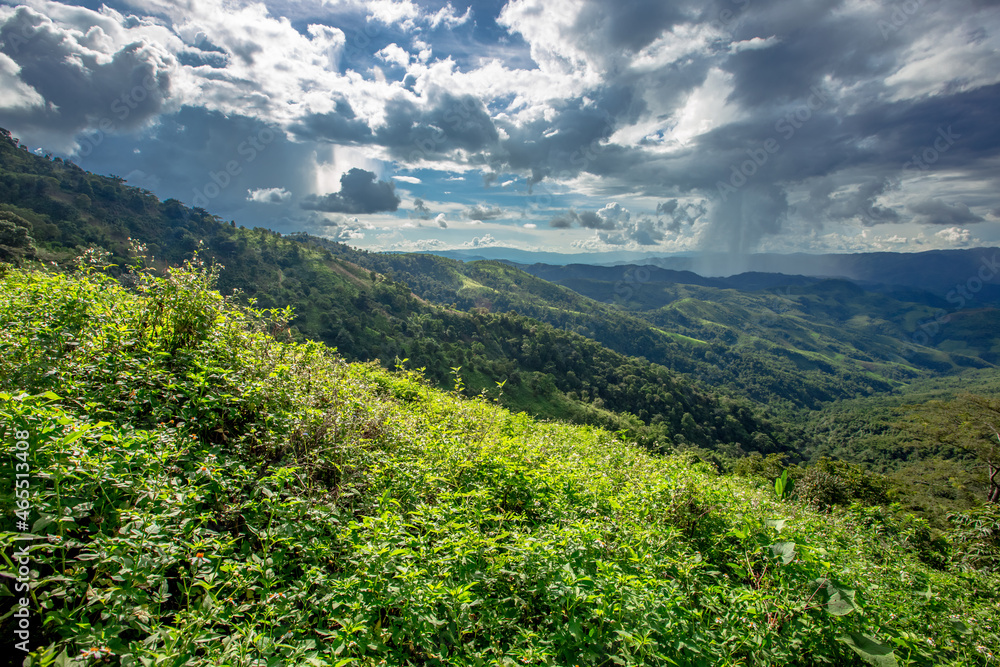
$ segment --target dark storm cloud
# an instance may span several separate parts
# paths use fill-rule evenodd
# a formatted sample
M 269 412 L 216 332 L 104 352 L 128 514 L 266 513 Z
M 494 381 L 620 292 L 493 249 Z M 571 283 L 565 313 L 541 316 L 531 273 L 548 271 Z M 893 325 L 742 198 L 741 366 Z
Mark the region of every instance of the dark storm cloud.
M 244 225 L 264 224 L 280 231 L 297 231 L 296 222 L 303 213 L 291 207 L 291 197 L 281 199 L 281 205 L 289 208 L 276 209 L 275 204 L 247 198 L 248 191 L 283 191 L 295 194 L 311 177 L 315 146 L 291 141 L 282 132 L 253 118 L 211 112 L 199 107 L 183 107 L 176 113 L 160 116 L 156 124 L 143 133 L 139 151 L 133 135 L 84 133 L 80 138 L 81 153 L 72 159 L 83 168 L 98 173 L 119 173 L 132 185 L 149 189 L 162 198 L 174 198 L 190 205 L 200 206 L 227 220 L 234 219 Z
M 617 226 L 615 221 L 602 218 L 597 212 L 589 211 L 583 211 L 577 215 L 577 220 L 581 227 L 591 229 L 613 229 Z
M 335 111 L 321 114 L 308 114 L 290 128 L 295 134 L 303 138 L 345 144 L 360 144 L 372 140 L 372 131 L 364 120 L 357 118 L 355 111 L 346 100 L 340 99 L 335 102 Z
M 47 103 L 44 107 L 25 110 L 8 110 L 0 113 L 0 124 L 42 130 L 70 136 L 89 127 L 102 127 L 102 131 L 127 130 L 141 126 L 159 113 L 170 94 L 170 70 L 174 64 L 173 56 L 144 42 L 131 43 L 114 52 L 107 62 L 81 41 L 100 35 L 95 27 L 86 33 L 58 26 L 41 14 L 22 6 L 0 28 L 0 50 L 20 67 L 20 79 L 40 93 Z
M 730 56 L 723 67 L 734 75 L 734 90 L 730 98 L 750 107 L 767 107 L 799 99 L 813 86 L 820 84 L 827 75 L 845 81 L 869 80 L 889 75 L 897 67 L 892 52 L 899 46 L 882 38 L 876 22 L 861 14 L 845 12 L 842 0 L 806 0 L 796 3 L 755 3 L 742 14 L 742 21 L 733 38 L 740 41 L 775 38 L 766 48 L 742 50 Z
M 795 207 L 795 212 L 799 217 L 812 221 L 816 227 L 822 227 L 824 222 L 849 221 L 858 221 L 866 225 L 901 222 L 905 221 L 895 209 L 879 206 L 876 202 L 881 195 L 898 189 L 898 185 L 884 175 L 871 180 L 865 181 L 856 187 L 841 188 L 834 178 L 828 177 L 814 179 L 808 191 L 808 199 Z
M 617 0 L 611 3 L 604 0 L 589 0 L 579 14 L 573 28 L 574 32 L 603 42 L 613 50 L 626 50 L 637 52 L 657 38 L 663 32 L 684 20 L 685 14 L 681 3 L 658 0 Z
M 972 212 L 967 205 L 960 203 L 952 204 L 938 200 L 928 199 L 922 201 L 909 204 L 906 209 L 916 216 L 917 221 L 922 223 L 947 226 L 958 226 L 984 222 L 984 218 Z
M 395 193 L 395 184 L 387 181 L 378 181 L 375 173 L 357 168 L 353 168 L 341 177 L 341 190 L 336 193 L 331 193 L 323 196 L 311 195 L 303 199 L 301 205 L 303 209 L 333 213 L 362 214 L 397 211 L 401 200 Z
M 620 124 L 635 121 L 644 110 L 644 103 L 637 90 L 628 86 L 610 85 L 604 88 L 592 91 L 593 95 L 553 103 L 555 112 L 551 120 L 539 119 L 519 126 L 504 122 L 503 127 L 508 137 L 496 150 L 495 160 L 511 170 L 530 172 L 529 186 L 539 183 L 546 177 L 567 178 L 592 169 L 597 162 L 604 147 L 601 143 L 610 137 Z
M 471 153 L 483 151 L 495 146 L 499 139 L 497 130 L 482 101 L 470 95 L 457 96 L 443 92 L 429 108 L 422 109 L 409 99 L 397 98 L 387 101 L 385 124 L 376 131 L 372 139 L 373 143 L 386 147 L 395 155 L 411 162 L 440 159 L 449 156 L 459 149 Z

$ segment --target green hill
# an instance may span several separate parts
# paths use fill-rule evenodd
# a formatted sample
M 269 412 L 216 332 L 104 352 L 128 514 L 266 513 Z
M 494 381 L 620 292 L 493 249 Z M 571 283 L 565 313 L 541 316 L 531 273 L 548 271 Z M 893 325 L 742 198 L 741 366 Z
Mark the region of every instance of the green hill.
M 97 272 L 68 275 L 6 268 L 0 280 L 0 427 L 3 433 L 0 491 L 4 511 L 26 523 L 2 536 L 7 563 L 3 584 L 14 595 L 0 628 L 4 638 L 14 638 L 18 614 L 30 618 L 30 664 L 213 665 L 747 665 L 989 665 L 1000 642 L 1000 579 L 968 557 L 984 546 L 967 531 L 954 530 L 945 544 L 930 542 L 926 524 L 888 508 L 860 506 L 820 513 L 745 479 L 721 476 L 686 457 L 659 457 L 599 429 L 535 421 L 480 399 L 467 399 L 429 387 L 412 373 L 390 373 L 372 364 L 350 364 L 321 344 L 288 342 L 281 312 L 249 312 L 211 289 L 212 272 L 194 265 L 161 278 L 139 272 L 123 283 Z M 23 595 L 17 579 L 31 576 L 31 595 Z
M 992 366 L 997 360 L 995 331 L 1000 322 L 1000 309 L 985 308 L 953 314 L 946 326 L 935 325 L 933 337 L 924 333 L 946 301 L 929 293 L 907 292 L 908 301 L 839 280 L 818 280 L 792 276 L 752 275 L 744 279 L 705 279 L 690 273 L 664 271 L 653 267 L 515 267 L 494 260 L 463 262 L 433 255 L 372 253 L 302 234 L 299 239 L 321 245 L 338 257 L 405 282 L 422 298 L 442 305 L 496 312 L 514 311 L 595 340 L 622 354 L 642 358 L 697 379 L 700 384 L 775 407 L 817 408 L 826 402 L 887 392 L 919 379 Z M 751 288 L 734 289 L 741 281 Z M 537 271 L 545 280 L 526 271 Z

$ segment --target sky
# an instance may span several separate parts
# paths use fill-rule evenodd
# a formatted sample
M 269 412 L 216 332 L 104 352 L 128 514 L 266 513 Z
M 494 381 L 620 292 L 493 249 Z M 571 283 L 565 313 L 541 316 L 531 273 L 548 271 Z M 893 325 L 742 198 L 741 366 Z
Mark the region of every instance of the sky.
M 105 2 L 0 1 L 0 124 L 35 151 L 56 156 L 245 225 L 320 235 L 372 250 L 434 250 L 496 246 L 570 253 L 619 251 L 732 253 L 913 251 L 1000 244 L 1000 0 L 614 0 L 266 0 L 134 0 Z

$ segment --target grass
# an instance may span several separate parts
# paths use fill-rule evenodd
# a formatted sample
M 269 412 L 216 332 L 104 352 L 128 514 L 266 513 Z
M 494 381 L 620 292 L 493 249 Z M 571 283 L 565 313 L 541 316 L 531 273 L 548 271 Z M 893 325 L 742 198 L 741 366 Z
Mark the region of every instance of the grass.
M 31 471 L 27 508 L 32 526 L 30 614 L 37 619 L 26 664 L 217 665 L 721 665 L 818 664 L 981 665 L 996 662 L 987 653 L 1000 643 L 997 576 L 925 564 L 920 522 L 890 509 L 859 507 L 822 514 L 747 479 L 721 476 L 690 458 L 653 455 L 602 430 L 534 420 L 481 399 L 466 399 L 427 387 L 418 374 L 347 363 L 321 345 L 282 342 L 286 312 L 242 310 L 212 290 L 212 271 L 195 263 L 161 278 L 138 272 L 131 290 L 93 270 L 71 276 L 9 269 L 0 281 L 0 426 L 3 430 L 1 501 L 9 516 L 18 510 L 13 482 L 22 449 Z M 12 556 L 19 533 L 2 533 L 8 590 L 18 575 Z M 12 637 L 13 619 L 8 614 L 0 631 Z

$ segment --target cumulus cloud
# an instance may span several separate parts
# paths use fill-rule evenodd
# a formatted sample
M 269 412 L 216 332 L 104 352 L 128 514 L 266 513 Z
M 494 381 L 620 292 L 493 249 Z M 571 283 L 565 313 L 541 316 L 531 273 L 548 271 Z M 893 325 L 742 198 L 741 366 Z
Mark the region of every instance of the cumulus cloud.
M 463 245 L 467 247 L 486 247 L 498 245 L 497 239 L 490 234 L 486 234 L 481 237 L 475 237 L 469 242 Z
M 622 246 L 630 245 L 645 246 L 655 246 L 661 244 L 667 237 L 667 226 L 662 220 L 648 216 L 643 216 L 633 220 L 624 221 L 612 231 L 600 230 L 597 234 L 599 240 L 609 245 Z
M 440 228 L 444 229 L 448 228 L 445 216 L 442 212 L 435 217 L 435 221 Z
M 657 217 L 667 219 L 662 228 L 675 234 L 680 232 L 683 228 L 692 226 L 707 213 L 707 207 L 704 201 L 684 204 L 677 199 L 671 199 L 658 204 L 656 210 Z
M 613 230 L 624 226 L 631 219 L 631 213 L 616 202 L 611 202 L 601 209 L 596 211 L 582 211 L 578 212 L 572 209 L 551 219 L 549 225 L 554 228 L 570 228 L 574 223 L 582 228 L 598 230 Z
M 971 234 L 970 230 L 957 227 L 951 227 L 938 231 L 934 236 L 952 245 L 968 245 L 971 239 Z
M 263 188 L 254 190 L 248 190 L 248 201 L 252 201 L 260 203 L 279 204 L 286 202 L 290 199 L 292 193 L 284 188 Z
M 19 78 L 20 68 L 16 62 L 4 53 L 0 52 L 0 88 L 5 91 L 4 97 L 0 102 L 0 109 L 12 111 L 24 111 L 44 104 L 44 98 L 33 88 Z
M 174 56 L 161 45 L 142 39 L 119 46 L 112 33 L 120 33 L 120 28 L 105 18 L 94 25 L 58 24 L 46 16 L 26 6 L 20 6 L 0 27 L 0 77 L 9 79 L 16 75 L 17 81 L 9 89 L 17 95 L 15 106 L 7 106 L 3 122 L 23 130 L 48 133 L 61 148 L 74 146 L 75 134 L 89 128 L 100 128 L 103 132 L 130 130 L 144 125 L 162 110 L 171 93 L 172 74 L 177 65 Z
M 410 58 L 410 54 L 398 45 L 393 43 L 376 52 L 376 56 L 388 63 L 396 65 L 404 68 L 409 64 Z
M 395 193 L 395 183 L 384 181 L 378 181 L 375 173 L 357 168 L 353 168 L 341 177 L 341 191 L 321 196 L 313 195 L 306 197 L 301 204 L 302 209 L 336 213 L 361 214 L 396 211 L 401 201 Z

